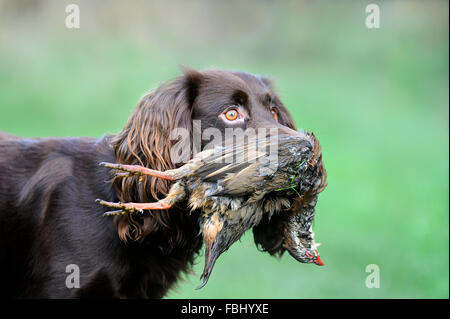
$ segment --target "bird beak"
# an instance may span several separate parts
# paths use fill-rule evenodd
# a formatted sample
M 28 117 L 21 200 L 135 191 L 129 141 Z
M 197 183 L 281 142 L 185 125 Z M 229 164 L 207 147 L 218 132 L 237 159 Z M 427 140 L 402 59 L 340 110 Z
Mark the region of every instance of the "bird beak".
M 317 256 L 313 259 L 315 260 L 313 261 L 316 265 L 321 266 L 325 265 L 322 260 L 321 260 L 319 256 Z

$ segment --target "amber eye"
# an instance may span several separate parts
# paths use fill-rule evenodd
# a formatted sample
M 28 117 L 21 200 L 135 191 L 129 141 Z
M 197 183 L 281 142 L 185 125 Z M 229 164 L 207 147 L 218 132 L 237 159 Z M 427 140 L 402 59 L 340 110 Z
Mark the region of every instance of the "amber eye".
M 271 112 L 273 115 L 275 120 L 278 122 L 278 112 L 274 107 L 273 109 L 272 107 Z
M 238 117 L 238 111 L 235 109 L 232 109 L 228 110 L 225 114 L 226 119 L 230 121 L 233 121 L 237 119 Z

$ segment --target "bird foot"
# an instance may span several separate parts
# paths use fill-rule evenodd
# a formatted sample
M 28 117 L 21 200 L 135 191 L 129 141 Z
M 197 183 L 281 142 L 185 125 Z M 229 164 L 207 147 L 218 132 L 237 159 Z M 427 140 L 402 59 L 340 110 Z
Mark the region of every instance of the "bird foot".
M 126 173 L 117 173 L 116 176 L 119 177 L 127 177 L 131 176 L 136 175 L 140 176 L 145 175 L 151 176 L 167 180 L 171 180 L 173 181 L 177 179 L 168 172 L 164 172 L 147 168 L 139 165 L 133 165 L 117 164 L 102 162 L 98 165 L 108 168 L 119 170 Z
M 145 210 L 165 210 L 170 209 L 172 205 L 168 204 L 162 200 L 157 202 L 151 203 L 120 203 L 122 202 L 115 203 L 97 199 L 96 202 L 104 206 L 113 208 L 117 208 L 119 210 L 109 211 L 105 213 L 104 212 L 104 216 L 113 216 L 118 215 L 133 214 L 137 212 L 143 214 Z

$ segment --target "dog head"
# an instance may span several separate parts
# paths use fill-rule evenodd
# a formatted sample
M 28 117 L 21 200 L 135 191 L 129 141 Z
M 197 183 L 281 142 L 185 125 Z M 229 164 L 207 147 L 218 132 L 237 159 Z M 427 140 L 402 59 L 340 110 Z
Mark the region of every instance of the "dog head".
M 276 130 L 277 134 L 298 134 L 293 119 L 274 90 L 271 82 L 268 78 L 243 72 L 216 70 L 199 71 L 185 68 L 182 75 L 167 83 L 161 85 L 144 96 L 140 101 L 122 131 L 112 139 L 118 163 L 136 164 L 163 171 L 179 166 L 191 159 L 194 154 L 212 145 L 217 145 L 229 138 L 228 134 L 238 131 L 245 132 L 263 129 Z M 170 185 L 165 180 L 144 176 L 115 180 L 118 197 L 123 202 L 150 202 L 164 197 L 167 193 Z M 157 228 L 173 225 L 171 213 L 160 212 L 143 216 L 121 216 L 118 225 L 119 236 L 123 240 L 140 240 Z M 283 232 L 277 232 L 278 224 L 273 225 L 268 221 L 258 228 L 259 233 L 265 226 L 272 237 L 255 236 L 256 243 L 271 253 L 283 250 L 283 246 L 272 243 L 282 240 Z

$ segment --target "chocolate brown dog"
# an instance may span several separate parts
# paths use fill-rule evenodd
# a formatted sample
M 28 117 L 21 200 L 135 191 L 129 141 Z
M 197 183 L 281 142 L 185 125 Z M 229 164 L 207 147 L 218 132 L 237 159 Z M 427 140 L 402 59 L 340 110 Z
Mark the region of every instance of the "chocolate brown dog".
M 161 171 L 181 166 L 182 162 L 173 163 L 173 149 L 179 140 L 171 140 L 173 130 L 180 128 L 190 135 L 189 154 L 195 149 L 194 132 L 198 129 L 193 123 L 201 123 L 202 141 L 198 144 L 204 148 L 211 140 L 204 132 L 209 128 L 215 128 L 224 134 L 227 128 L 255 129 L 262 128 L 276 129 L 281 134 L 298 134 L 292 118 L 276 94 L 267 78 L 246 73 L 215 70 L 197 71 L 188 69 L 179 77 L 154 89 L 141 99 L 122 131 L 116 135 L 108 135 L 101 138 L 57 138 L 23 139 L 0 133 L 0 271 L 2 275 L 0 289 L 2 298 L 60 298 L 83 297 L 162 298 L 184 272 L 188 271 L 202 245 L 198 220 L 200 212 L 188 213 L 187 204 L 178 203 L 167 210 L 153 214 L 116 216 L 115 223 L 102 215 L 108 210 L 94 202 L 98 198 L 113 202 L 154 202 L 166 196 L 172 182 L 149 176 L 137 176 L 112 180 L 109 171 L 97 165 L 102 162 L 138 165 Z M 282 253 L 285 234 L 280 227 L 285 224 L 281 217 L 263 219 L 254 229 L 256 243 L 271 254 Z M 69 289 L 66 285 L 68 265 L 76 265 L 80 272 L 80 288 Z

